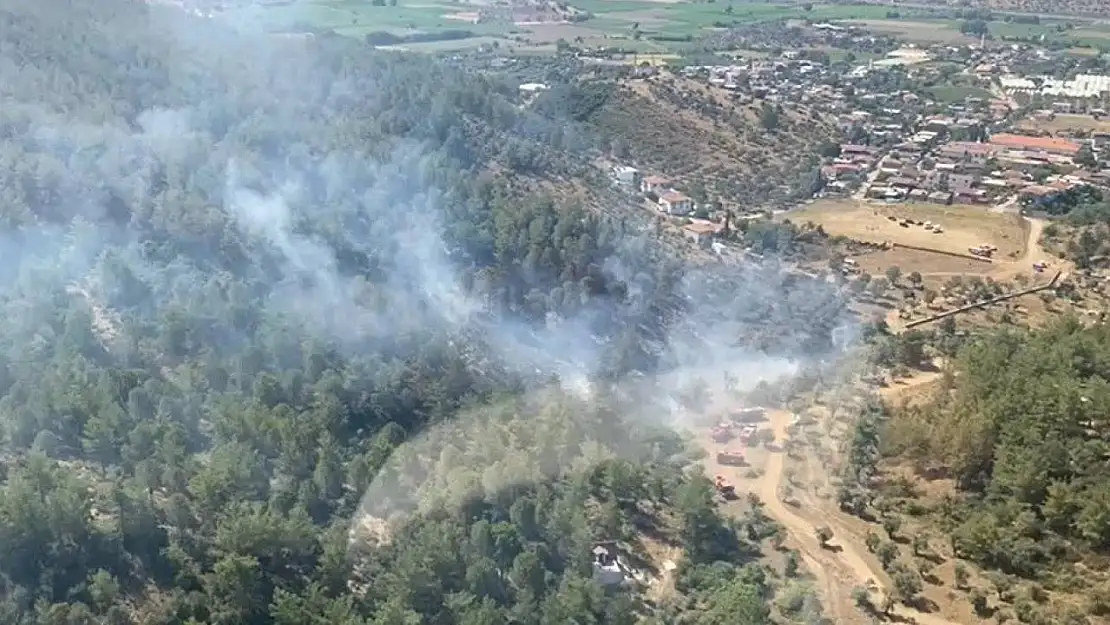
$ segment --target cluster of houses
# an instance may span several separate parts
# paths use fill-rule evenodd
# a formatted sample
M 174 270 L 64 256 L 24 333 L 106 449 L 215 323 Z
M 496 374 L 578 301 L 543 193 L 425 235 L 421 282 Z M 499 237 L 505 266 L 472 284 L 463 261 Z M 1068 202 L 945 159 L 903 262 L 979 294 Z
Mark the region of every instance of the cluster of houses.
M 822 95 L 813 91 L 822 78 L 828 76 L 828 69 L 819 62 L 786 56 L 776 60 L 753 60 L 725 65 L 701 66 L 688 66 L 681 71 L 684 75 L 691 78 L 703 78 L 711 85 L 730 92 L 744 105 L 758 99 L 770 102 L 793 102 L 808 103 Z
M 1106 174 L 1100 172 L 1076 171 L 1075 160 L 1083 148 L 1079 142 L 1060 138 L 1030 136 L 1011 133 L 996 133 L 983 142 L 947 141 L 938 144 L 907 141 L 894 146 L 879 159 L 869 146 L 843 145 L 838 162 L 860 155 L 862 165 L 875 158 L 869 181 L 863 190 L 865 197 L 890 201 L 906 200 L 944 204 L 985 204 L 1016 196 L 1037 203 L 1080 185 L 1107 183 Z M 1061 169 L 1072 173 L 1056 174 Z
M 697 206 L 694 200 L 674 187 L 671 179 L 656 175 L 643 176 L 638 169 L 628 166 L 618 166 L 613 169 L 612 178 L 617 185 L 629 192 L 642 194 L 646 201 L 661 213 L 673 217 L 690 217 L 695 211 Z M 714 236 L 722 229 L 722 225 L 703 219 L 692 219 L 683 228 L 683 235 L 701 246 L 706 247 L 711 244 Z
M 1030 46 L 1012 45 L 984 49 L 975 45 L 959 51 L 935 45 L 929 52 L 936 57 L 962 62 L 979 81 L 979 89 L 969 89 L 961 102 L 939 103 L 915 92 L 857 93 L 850 101 L 857 109 L 837 114 L 840 128 L 850 139 L 822 167 L 826 195 L 854 193 L 871 199 L 956 204 L 988 204 L 1015 198 L 1028 205 L 1047 202 L 1080 185 L 1108 186 L 1110 172 L 1088 170 L 1110 138 L 1110 133 L 1089 132 L 1076 136 L 1050 136 L 1045 132 L 1013 130 L 1011 115 L 1017 105 L 1013 97 L 1037 96 L 1044 102 L 1043 116 L 1082 111 L 1097 118 L 1107 112 L 1098 106 L 1110 96 L 1110 77 L 1086 73 L 1065 79 L 1042 76 L 1023 78 L 1018 70 L 1023 66 L 1044 66 L 1053 54 Z
M 773 58 L 745 58 L 729 64 L 684 67 L 682 73 L 728 93 L 742 105 L 760 101 L 803 104 L 834 119 L 845 141 L 827 152 L 821 168 L 822 196 L 850 195 L 885 201 L 975 205 L 1022 201 L 1026 206 L 1049 202 L 1084 184 L 1110 187 L 1110 171 L 1095 171 L 1094 165 L 1110 135 L 1091 132 L 1078 136 L 1038 136 L 1014 129 L 1015 94 L 1033 93 L 1058 99 L 1045 104 L 1047 115 L 1079 110 L 1096 116 L 1108 114 L 1097 106 L 1110 98 L 1110 77 L 1086 74 L 1063 80 L 1041 76 L 1031 80 L 1015 78 L 1021 67 L 1042 67 L 1053 55 L 1030 45 L 987 46 L 984 42 L 969 46 L 933 45 L 926 48 L 907 46 L 847 69 L 809 51 L 786 50 Z M 642 174 L 633 167 L 617 167 L 612 176 L 618 185 L 643 195 L 654 209 L 668 216 L 690 218 L 697 212 L 696 203 L 667 178 Z M 684 231 L 691 239 L 707 246 L 722 226 L 706 220 L 688 219 Z M 667 73 L 654 67 L 647 80 L 667 80 Z M 812 26 L 841 36 L 836 25 Z M 949 71 L 953 64 L 968 68 L 956 76 Z M 940 91 L 911 85 L 940 85 Z
M 673 188 L 673 181 L 665 177 L 654 175 L 643 176 L 638 169 L 627 166 L 614 168 L 613 177 L 616 183 L 627 190 L 637 191 L 645 195 L 656 204 L 658 210 L 670 216 L 679 217 L 691 215 L 696 209 L 695 202 L 688 196 Z

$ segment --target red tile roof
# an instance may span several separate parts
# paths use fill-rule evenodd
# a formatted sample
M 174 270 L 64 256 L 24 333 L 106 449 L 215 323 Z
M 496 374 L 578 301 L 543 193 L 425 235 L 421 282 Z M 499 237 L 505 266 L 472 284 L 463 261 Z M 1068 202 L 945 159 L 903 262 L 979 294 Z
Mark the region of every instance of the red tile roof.
M 1035 137 L 1003 133 L 994 135 L 990 139 L 991 144 L 1012 148 L 1031 150 L 1041 150 L 1052 153 L 1074 155 L 1080 150 L 1080 145 L 1074 142 L 1063 139 L 1047 137 Z

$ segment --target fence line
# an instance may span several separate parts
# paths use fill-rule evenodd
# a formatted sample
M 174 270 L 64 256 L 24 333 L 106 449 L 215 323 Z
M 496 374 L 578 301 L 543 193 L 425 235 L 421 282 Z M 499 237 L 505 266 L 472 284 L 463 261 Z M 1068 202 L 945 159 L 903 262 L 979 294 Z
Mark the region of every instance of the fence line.
M 1011 299 L 1045 290 L 1054 287 L 1063 272 L 1058 271 L 1048 283 L 1028 288 L 1023 290 L 984 300 L 941 313 L 919 320 L 908 323 L 903 328 L 908 329 L 971 310 L 983 307 Z

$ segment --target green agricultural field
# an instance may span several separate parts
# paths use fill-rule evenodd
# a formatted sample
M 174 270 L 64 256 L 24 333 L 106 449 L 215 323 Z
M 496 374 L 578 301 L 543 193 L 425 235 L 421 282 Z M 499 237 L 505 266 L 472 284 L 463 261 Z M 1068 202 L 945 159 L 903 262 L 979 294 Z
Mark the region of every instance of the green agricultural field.
M 591 47 L 621 48 L 644 53 L 660 53 L 683 50 L 685 44 L 723 27 L 784 19 L 883 21 L 889 7 L 873 5 L 850 5 L 760 1 L 720 0 L 713 2 L 618 0 L 570 0 L 571 6 L 591 14 L 584 22 L 522 25 L 500 22 L 474 23 L 482 4 L 444 0 L 300 0 L 291 4 L 260 6 L 228 10 L 225 15 L 242 24 L 275 32 L 326 30 L 353 37 L 362 37 L 372 33 L 387 33 L 400 37 L 434 38 L 437 34 L 453 31 L 452 43 L 446 46 L 427 45 L 427 41 L 405 41 L 397 46 L 407 50 L 438 50 L 470 47 L 471 38 L 486 44 L 495 39 L 516 40 L 511 50 L 529 46 L 550 51 L 559 39 Z M 472 37 L 459 40 L 459 33 L 472 33 Z
M 387 32 L 399 35 L 465 30 L 480 35 L 507 35 L 518 29 L 510 24 L 476 24 L 461 14 L 478 10 L 474 6 L 449 2 L 438 2 L 434 0 L 396 0 L 395 4 L 388 2 L 379 7 L 370 0 L 310 0 L 288 5 L 260 6 L 230 10 L 225 13 L 236 20 L 252 20 L 267 30 L 278 32 L 303 29 L 331 29 L 343 35 L 360 36 L 373 32 Z
M 1100 23 L 1085 24 L 1081 26 L 1074 26 L 1064 21 L 1043 20 L 1038 24 L 1012 23 L 1000 21 L 993 21 L 988 24 L 989 31 L 994 38 L 1013 38 L 1039 40 L 1049 43 L 1059 43 L 1090 48 L 1110 48 L 1110 28 Z
M 644 37 L 695 37 L 715 28 L 783 19 L 803 19 L 818 20 L 883 18 L 888 8 L 872 5 L 833 5 L 762 2 L 729 2 L 722 0 L 712 3 L 674 2 L 650 2 L 614 0 L 572 0 L 572 5 L 594 15 L 585 25 L 602 31 L 623 33 L 631 30 L 635 24 Z

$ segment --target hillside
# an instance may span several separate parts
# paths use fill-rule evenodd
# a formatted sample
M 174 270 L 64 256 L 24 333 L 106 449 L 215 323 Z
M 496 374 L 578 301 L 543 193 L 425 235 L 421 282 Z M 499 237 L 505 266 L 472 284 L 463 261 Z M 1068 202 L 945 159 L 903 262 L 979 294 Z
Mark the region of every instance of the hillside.
M 0 6 L 0 254 L 0 461 L 0 620 L 14 625 L 88 623 L 162 625 L 310 625 L 650 623 L 769 623 L 769 602 L 786 593 L 778 576 L 803 577 L 796 560 L 768 571 L 757 563 L 778 528 L 765 517 L 725 518 L 688 445 L 670 426 L 697 406 L 704 377 L 736 379 L 735 393 L 836 352 L 833 335 L 851 320 L 836 287 L 783 272 L 775 263 L 691 265 L 633 208 L 605 203 L 611 192 L 594 193 L 593 139 L 517 102 L 517 85 L 423 57 L 380 52 L 341 37 L 295 40 L 222 31 L 216 23 L 128 0 L 17 2 Z M 646 576 L 608 594 L 593 579 L 594 543 L 611 541 Z M 642 591 L 662 578 L 662 554 L 676 563 L 662 598 Z M 796 609 L 812 594 L 793 590 L 781 611 Z M 407 509 L 405 496 L 419 495 L 421 506 Z
M 1101 395 L 1105 382 L 1103 354 L 1108 344 L 1105 325 L 1084 328 L 1076 319 L 1063 319 L 1037 331 L 993 330 L 967 342 L 947 334 L 947 347 L 926 334 L 924 343 L 953 353 L 952 365 L 913 405 L 896 406 L 881 432 L 884 477 L 871 504 L 885 518 L 894 518 L 910 535 L 949 536 L 948 542 L 933 549 L 940 558 L 957 561 L 956 589 L 978 619 L 1008 613 L 1027 623 L 1105 623 L 1106 553 L 1105 437 L 1101 432 Z
M 583 111 L 584 119 L 606 137 L 615 160 L 632 162 L 650 174 L 672 177 L 695 197 L 721 201 L 742 212 L 765 203 L 806 196 L 816 182 L 819 149 L 823 143 L 833 138 L 836 127 L 816 113 L 795 105 L 755 101 L 744 105 L 725 91 L 696 80 L 669 75 L 657 79 L 628 81 L 607 90 L 598 89 L 588 98 L 582 98 L 591 105 Z

